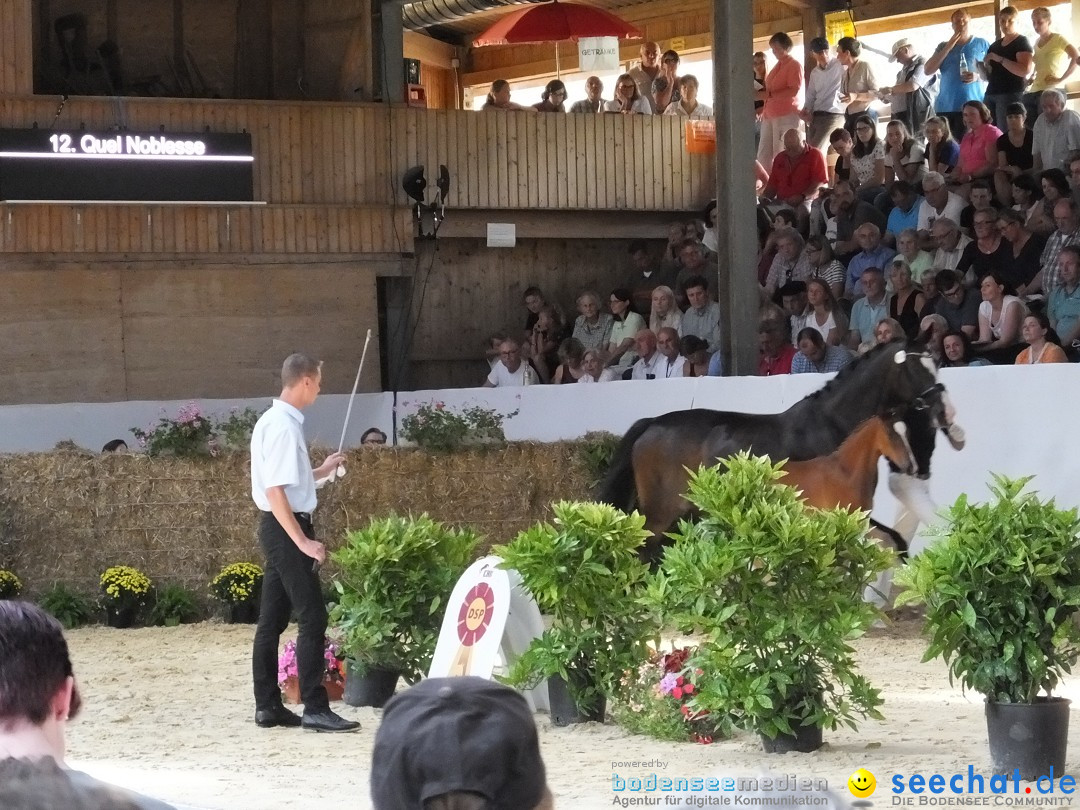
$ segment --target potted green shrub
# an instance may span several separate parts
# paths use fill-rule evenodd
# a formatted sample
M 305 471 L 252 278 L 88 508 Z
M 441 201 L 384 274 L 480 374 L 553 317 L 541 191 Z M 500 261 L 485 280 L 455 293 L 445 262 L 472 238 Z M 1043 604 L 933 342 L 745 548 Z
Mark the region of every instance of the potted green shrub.
M 471 561 L 479 539 L 471 530 L 448 528 L 424 514 L 418 517 L 391 516 L 372 520 L 367 527 L 347 533 L 344 546 L 330 555 L 337 568 L 334 586 L 337 596 L 329 617 L 348 663 L 344 699 L 351 705 L 382 705 L 393 693 L 399 675 L 412 685 L 428 671 L 438 638 L 444 603 L 462 573 Z
M 1011 775 L 1017 768 L 1025 781 L 1053 772 L 1057 776 L 1064 774 L 1070 701 L 1051 694 L 1080 655 L 1080 633 L 1074 621 L 1080 602 L 1080 523 L 1076 509 L 1059 509 L 1053 500 L 1040 500 L 1035 493 L 1023 493 L 1032 476 L 1016 479 L 993 475 L 991 503 L 973 504 L 962 494 L 950 508 L 941 539 L 915 558 L 896 580 L 903 589 L 895 604 L 924 603 L 930 643 L 923 660 L 941 656 L 949 666 L 950 680 L 959 679 L 963 687 L 984 694 L 990 752 L 994 771 Z
M 531 688 L 547 677 L 552 720 L 557 724 L 604 719 L 606 699 L 615 692 L 626 671 L 634 669 L 648 657 L 647 643 L 658 636 L 659 628 L 653 612 L 641 602 L 649 567 L 638 559 L 638 549 L 649 534 L 643 528 L 645 518 L 636 513 L 628 515 L 607 504 L 580 502 L 553 503 L 554 522 L 536 525 L 522 532 L 507 545 L 495 547 L 491 552 L 503 560 L 502 568 L 515 570 L 543 613 L 550 616 L 553 623 L 511 666 L 506 680 L 514 686 Z M 565 693 L 573 702 L 572 707 L 561 700 Z
M 759 733 L 766 751 L 814 750 L 822 744 L 822 729 L 834 729 L 841 722 L 855 729 L 858 716 L 880 719 L 881 695 L 858 672 L 850 642 L 879 618 L 879 611 L 863 599 L 864 590 L 894 558 L 866 538 L 868 520 L 862 512 L 808 509 L 792 488 L 780 484 L 782 464 L 742 453 L 726 463 L 692 473 L 687 498 L 702 516 L 696 522 L 682 522 L 649 589 L 648 600 L 682 631 L 701 633 L 701 640 L 686 666 L 697 674 L 689 710 L 726 718 L 728 729 L 741 728 Z
M 213 596 L 225 606 L 227 623 L 245 623 L 249 624 L 257 622 L 260 608 L 261 590 L 264 573 L 261 567 L 251 562 L 239 562 L 226 565 L 211 581 L 208 586 Z
M 153 583 L 144 573 L 130 566 L 114 566 L 105 570 L 100 577 L 101 603 L 106 612 L 107 625 L 116 628 L 129 628 L 135 623 L 141 610 L 151 602 Z

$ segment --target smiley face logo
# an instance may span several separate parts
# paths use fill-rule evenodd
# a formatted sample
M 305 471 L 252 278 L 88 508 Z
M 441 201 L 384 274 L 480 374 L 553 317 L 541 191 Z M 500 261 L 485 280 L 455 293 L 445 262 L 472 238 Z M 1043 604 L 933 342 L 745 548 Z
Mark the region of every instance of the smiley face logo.
M 862 767 L 850 776 L 847 783 L 850 792 L 857 798 L 866 798 L 872 795 L 876 788 L 876 780 L 874 775 L 869 771 Z

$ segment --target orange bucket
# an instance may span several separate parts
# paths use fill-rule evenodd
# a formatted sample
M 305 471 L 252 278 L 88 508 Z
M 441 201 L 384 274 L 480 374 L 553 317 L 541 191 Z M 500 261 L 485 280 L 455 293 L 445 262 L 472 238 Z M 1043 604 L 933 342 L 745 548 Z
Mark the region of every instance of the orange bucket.
M 692 154 L 713 154 L 716 150 L 716 130 L 714 121 L 702 120 L 686 120 L 685 128 L 686 152 Z

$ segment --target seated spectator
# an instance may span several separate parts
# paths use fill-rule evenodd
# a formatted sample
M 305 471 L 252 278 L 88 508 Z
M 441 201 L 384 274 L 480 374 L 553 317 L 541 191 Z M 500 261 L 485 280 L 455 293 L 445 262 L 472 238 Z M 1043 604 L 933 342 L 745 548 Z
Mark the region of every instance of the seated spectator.
M 360 441 L 361 446 L 385 446 L 387 443 L 387 435 L 379 429 L 374 427 L 369 427 L 362 435 Z
M 560 362 L 552 379 L 552 384 L 561 384 L 576 383 L 585 372 L 582 364 L 584 358 L 585 348 L 578 339 L 568 337 L 560 346 L 558 352 Z
M 1025 217 L 1025 225 L 1031 232 L 1039 235 L 1044 238 L 1054 230 L 1052 211 L 1047 214 L 1042 187 L 1042 181 L 1027 174 L 1023 174 L 1013 179 L 1011 186 L 1011 193 L 1013 201 L 1012 209 L 1017 211 Z
M 679 331 L 682 336 L 694 336 L 705 341 L 707 352 L 712 354 L 720 350 L 721 332 L 721 311 L 718 303 L 709 298 L 706 278 L 697 274 L 686 280 L 685 290 L 689 306 L 683 314 Z
M 861 343 L 872 338 L 876 324 L 888 316 L 889 300 L 886 294 L 883 272 L 880 268 L 870 267 L 863 272 L 861 279 L 865 295 L 856 300 L 852 308 L 847 344 L 852 349 L 857 349 Z
M 114 439 L 105 444 L 102 449 L 102 453 L 112 452 L 119 453 L 128 453 L 128 446 L 124 440 L 120 439 Z
M 1055 202 L 1053 211 L 1056 228 L 1047 241 L 1040 258 L 1040 270 L 1025 289 L 1028 294 L 1041 291 L 1047 297 L 1051 295 L 1059 283 L 1059 267 L 1058 256 L 1064 247 L 1080 244 L 1080 205 L 1070 197 L 1063 197 Z
M 885 143 L 877 135 L 876 122 L 868 115 L 859 115 L 854 123 L 855 139 L 850 159 L 851 173 L 848 179 L 852 182 L 859 199 L 872 204 L 883 190 L 886 178 L 885 157 Z
M 1001 274 L 1017 291 L 1018 296 L 1024 296 L 1027 288 L 1039 271 L 1041 254 L 1044 247 L 1044 240 L 1034 235 L 1025 225 L 1024 214 L 1012 209 L 1005 209 L 998 214 L 997 226 L 1003 238 L 1004 247 L 997 263 L 997 269 Z
M 680 343 L 678 330 L 671 327 L 663 327 L 656 333 L 657 353 L 661 356 L 656 365 L 657 378 L 676 378 L 684 376 L 683 367 L 686 360 L 680 353 Z
M 582 363 L 585 373 L 578 379 L 578 383 L 591 383 L 612 381 L 621 379 L 621 372 L 616 368 L 604 368 L 605 358 L 603 353 L 596 350 L 589 350 L 584 353 Z M 628 366 L 625 370 L 628 374 L 630 370 Z
M 946 321 L 941 315 L 932 314 L 923 318 L 920 325 L 920 332 L 916 341 L 923 343 L 935 362 L 940 366 L 944 357 L 942 344 L 944 336 L 950 330 Z
M 564 83 L 557 79 L 549 81 L 542 92 L 542 101 L 531 106 L 538 112 L 566 113 L 566 110 L 564 105 L 567 97 L 567 92 Z
M 886 127 L 884 163 L 887 182 L 896 181 L 906 182 L 912 189 L 918 188 L 926 171 L 925 151 L 920 141 L 914 138 L 903 121 L 893 118 Z
M 920 238 L 920 245 L 923 249 L 932 250 L 938 248 L 930 231 L 937 220 L 945 218 L 958 225 L 965 205 L 963 198 L 947 189 L 944 179 L 941 175 L 931 172 L 923 178 L 923 201 L 920 207 L 918 230 Z
M 570 113 L 602 113 L 607 102 L 602 98 L 603 84 L 600 78 L 596 76 L 589 76 L 585 83 L 586 99 L 577 101 L 571 104 Z
M 956 266 L 965 286 L 977 286 L 985 276 L 992 272 L 999 272 L 1005 261 L 1005 253 L 1010 249 L 997 226 L 998 212 L 991 208 L 976 211 L 974 218 L 975 239 L 967 244 Z
M 809 327 L 802 330 L 797 336 L 798 351 L 794 356 L 791 363 L 791 373 L 826 373 L 838 371 L 849 363 L 852 358 L 851 353 L 839 346 L 827 346 L 817 330 Z
M 890 277 L 894 291 L 889 300 L 889 317 L 898 323 L 907 340 L 914 340 L 918 333 L 922 317 L 921 314 L 925 306 L 925 299 L 921 290 L 913 284 L 910 268 L 904 260 L 895 260 L 890 265 Z
M 693 120 L 711 120 L 714 115 L 713 109 L 708 105 L 699 102 L 697 97 L 699 86 L 697 78 L 689 73 L 679 78 L 678 82 L 679 100 L 674 100 L 664 108 L 663 114 L 681 116 Z
M 941 269 L 953 269 L 957 268 L 966 248 L 972 240 L 961 232 L 957 223 L 949 217 L 939 217 L 931 228 L 932 243 L 936 248 L 933 261 L 934 268 Z
M 778 291 L 778 296 L 781 302 L 784 317 L 789 325 L 789 335 L 796 335 L 804 328 L 811 311 L 808 303 L 807 284 L 801 281 L 791 281 Z
M 482 109 L 485 110 L 531 110 L 531 109 L 511 101 L 511 92 L 509 82 L 503 79 L 498 79 L 493 82 Z
M 671 88 L 670 94 L 665 100 L 665 104 L 674 104 L 682 100 L 681 87 L 681 78 L 678 74 L 681 59 L 677 51 L 669 49 L 661 54 L 659 75 L 667 79 Z M 659 113 L 664 112 L 659 108 L 654 108 L 654 112 Z
M 1023 302 L 1014 295 L 1006 293 L 1009 289 L 999 275 L 992 273 L 984 278 L 981 284 L 982 302 L 979 307 L 979 339 L 972 344 L 972 348 L 992 363 L 1013 363 L 1019 351 L 1020 326 L 1026 312 Z
M 953 270 L 943 269 L 936 274 L 936 287 L 940 292 L 935 307 L 934 313 L 944 318 L 949 331 L 962 331 L 970 338 L 978 333 L 978 312 L 981 296 L 979 292 L 960 283 L 959 277 Z
M 494 808 L 513 808 L 523 810 L 553 810 L 553 798 L 548 786 L 535 723 L 527 701 L 513 689 L 480 677 L 429 678 L 393 696 L 384 709 L 374 742 L 371 763 L 371 797 L 374 810 L 456 810 Z
M 881 242 L 881 231 L 874 223 L 867 223 L 860 226 L 854 234 L 861 249 L 848 263 L 845 297 L 856 299 L 864 294 L 861 281 L 864 270 L 868 268 L 876 268 L 880 270 L 887 267 L 897 252 Z
M 1029 314 L 1024 318 L 1021 329 L 1022 339 L 1028 345 L 1016 356 L 1015 365 L 1046 363 L 1066 363 L 1070 361 L 1061 347 L 1057 333 L 1052 329 L 1045 313 L 1039 312 Z
M 814 235 L 807 242 L 805 252 L 810 268 L 810 278 L 820 279 L 826 283 L 835 298 L 842 297 L 845 285 L 846 269 L 840 262 L 835 259 L 831 245 L 825 237 L 820 235 Z
M 596 292 L 589 290 L 580 293 L 576 301 L 579 315 L 575 322 L 572 336 L 581 342 L 582 346 L 586 349 L 594 349 L 607 350 L 613 326 L 613 318 L 609 313 L 602 311 L 601 299 Z
M 850 183 L 840 181 L 834 187 L 831 200 L 836 217 L 836 237 L 833 244 L 834 253 L 840 261 L 846 263 L 860 250 L 861 246 L 855 236 L 857 229 L 865 224 L 872 224 L 877 228 L 879 243 L 881 233 L 886 221 L 880 210 L 870 203 L 856 199 L 855 192 Z
M 943 117 L 931 117 L 924 126 L 924 131 L 926 138 L 926 147 L 925 151 L 928 173 L 936 173 L 944 177 L 951 173 L 959 160 L 960 146 L 953 137 L 947 119 Z
M 657 350 L 657 336 L 650 328 L 640 331 L 635 337 L 635 351 L 639 358 L 632 367 L 631 379 L 638 380 L 653 380 L 657 378 L 657 368 L 665 359 Z
M 994 186 L 998 200 L 1005 206 L 1013 205 L 1012 190 L 1012 183 L 1019 176 L 1033 169 L 1033 131 L 1026 126 L 1026 110 L 1021 102 L 1013 102 L 1007 106 L 1007 130 L 997 141 L 997 169 L 994 175 Z
M 652 107 L 655 114 L 662 114 L 666 112 L 669 107 L 674 106 L 671 100 L 672 95 L 677 89 L 672 84 L 668 77 L 662 74 L 655 77 L 652 81 L 650 89 L 650 99 L 652 103 Z
M 989 109 L 983 102 L 971 100 L 964 103 L 961 111 L 966 131 L 961 141 L 959 159 L 954 169 L 948 176 L 947 180 L 950 185 L 964 186 L 978 179 L 991 179 L 998 166 L 997 153 L 997 142 L 1002 134 L 1001 130 L 992 123 L 992 115 Z
M 627 72 L 618 77 L 614 94 L 614 99 L 605 104 L 605 112 L 628 114 L 652 114 L 652 108 L 649 100 L 643 97 L 634 78 Z
M 494 367 L 499 361 L 500 351 L 501 344 L 510 336 L 505 331 L 499 330 L 488 335 L 488 348 L 485 353 L 485 355 L 490 367 Z
M 1077 348 L 1075 344 L 1080 338 L 1080 248 L 1076 245 L 1063 247 L 1058 256 L 1058 276 L 1059 282 L 1049 297 L 1047 312 L 1050 324 L 1060 337 L 1062 346 L 1071 360 L 1077 360 Z
M 701 239 L 701 243 L 710 253 L 715 254 L 718 252 L 718 245 L 716 227 L 716 218 L 717 200 L 713 199 L 705 207 L 703 214 L 705 229 Z
M 999 207 L 993 199 L 993 192 L 989 183 L 984 180 L 977 180 L 970 185 L 969 203 L 962 212 L 959 224 L 965 233 L 974 236 L 974 215 L 979 211 L 985 210 L 996 218 Z
M 920 315 L 923 319 L 928 315 L 936 314 L 938 304 L 941 298 L 937 283 L 936 270 L 931 269 L 922 278 L 921 286 L 925 301 L 925 305 Z
M 652 306 L 648 326 L 651 331 L 658 335 L 661 328 L 670 327 L 680 330 L 682 322 L 682 314 L 676 304 L 674 292 L 668 287 L 662 286 L 657 288 L 653 291 Z
M 1075 111 L 1066 109 L 1067 97 L 1063 90 L 1054 87 L 1043 92 L 1040 101 L 1042 113 L 1034 123 L 1032 152 L 1035 172 L 1047 169 L 1059 169 L 1064 166 L 1070 152 L 1080 148 L 1080 116 Z
M 500 351 L 500 362 L 493 366 L 482 387 L 514 387 L 535 384 L 541 381 L 539 375 L 528 361 L 523 360 L 520 344 L 512 339 L 508 339 L 501 344 Z
M 898 180 L 891 184 L 888 191 L 892 207 L 889 213 L 883 240 L 885 244 L 895 247 L 898 235 L 905 230 L 913 230 L 917 229 L 922 197 L 918 194 L 916 186 L 905 180 Z
M 972 352 L 970 339 L 966 333 L 951 331 L 945 335 L 942 342 L 943 354 L 942 367 L 954 367 L 981 366 L 990 365 L 988 361 L 980 357 L 976 357 Z
M 51 758 L 37 760 L 8 758 L 0 761 L 0 806 L 6 810 L 139 810 L 142 805 L 108 785 L 81 785 Z
M 647 316 L 651 308 L 652 291 L 659 285 L 674 287 L 677 271 L 674 266 L 663 267 L 651 257 L 647 242 L 643 240 L 633 240 L 628 247 L 632 269 L 626 286 L 632 294 L 632 309 L 640 315 Z M 683 225 L 679 222 L 679 234 L 685 234 Z
M 707 342 L 692 334 L 687 334 L 681 338 L 679 345 L 679 352 L 685 359 L 683 367 L 683 376 L 690 377 L 702 377 L 709 376 L 710 355 Z
M 890 317 L 882 320 L 875 326 L 873 346 L 880 345 L 896 341 L 902 341 L 907 342 L 907 337 L 901 324 L 895 319 Z
M 815 329 L 821 334 L 827 345 L 842 345 L 847 335 L 848 327 L 848 318 L 838 305 L 830 287 L 821 279 L 812 279 L 806 283 L 806 296 L 809 309 L 798 329 L 794 328 L 796 318 L 792 317 L 793 330 L 792 335 L 797 336 L 802 329 L 807 327 Z
M 776 240 L 777 251 L 770 268 L 763 287 L 766 297 L 773 298 L 778 290 L 792 281 L 805 281 L 810 277 L 811 271 L 809 258 L 805 250 L 805 241 L 796 229 L 790 228 L 779 234 Z
M 624 288 L 617 288 L 610 294 L 610 307 L 613 318 L 613 324 L 610 341 L 607 350 L 608 362 L 618 376 L 629 369 L 637 359 L 634 349 L 634 341 L 636 334 L 647 327 L 641 315 L 631 309 L 631 292 Z
M 679 309 L 685 309 L 689 304 L 686 294 L 686 284 L 689 279 L 696 276 L 703 276 L 707 278 L 709 295 L 713 300 L 717 299 L 715 282 L 708 280 L 716 277 L 715 266 L 711 273 L 706 261 L 706 251 L 699 240 L 687 238 L 680 247 L 679 254 L 681 268 L 676 276 L 676 283 L 673 289 Z
M 528 313 L 526 317 L 524 330 L 527 341 L 539 317 L 540 310 L 546 306 L 553 306 L 557 317 L 556 319 L 560 324 L 563 320 L 561 312 L 553 305 L 549 304 L 540 288 L 535 286 L 530 286 L 523 292 L 523 303 Z
M 1061 169 L 1053 168 L 1042 172 L 1038 176 L 1042 194 L 1042 209 L 1043 217 L 1051 228 L 1045 232 L 1050 233 L 1056 226 L 1054 213 L 1057 202 L 1070 197 L 1071 193 L 1067 175 Z
M 0 757 L 37 761 L 51 760 L 64 769 L 78 795 L 121 791 L 80 772 L 65 769 L 67 723 L 79 715 L 81 699 L 74 675 L 67 644 L 60 624 L 43 610 L 29 603 L 13 600 L 0 600 L 0 753 Z M 143 810 L 172 810 L 171 805 L 136 794 L 122 793 L 121 797 L 132 802 L 119 807 L 134 806 Z M 23 767 L 9 764 L 4 767 L 5 778 Z M 56 803 L 56 810 L 67 808 L 68 804 Z M 5 802 L 1 806 L 8 808 L 13 804 Z
M 759 341 L 759 351 L 758 376 L 771 376 L 791 373 L 791 365 L 796 353 L 793 343 L 787 340 L 785 332 L 781 324 L 774 320 L 767 319 L 761 321 L 758 331 Z
M 821 188 L 829 183 L 824 155 L 820 151 L 806 143 L 800 130 L 793 128 L 786 131 L 783 136 L 783 149 L 774 157 L 768 183 L 761 196 L 772 203 L 787 206 L 796 212 L 796 224 L 800 231 L 806 233 L 809 226 L 811 205 L 817 198 Z
M 898 255 L 894 258 L 902 258 L 908 265 L 911 271 L 913 280 L 916 284 L 921 284 L 926 272 L 933 267 L 933 254 L 919 248 L 919 239 L 917 231 L 913 228 L 908 228 L 898 233 L 896 245 Z
M 680 222 L 671 222 L 668 227 L 667 242 L 661 258 L 661 269 L 669 271 L 674 275 L 680 270 L 682 266 L 680 261 L 679 254 L 683 245 L 691 235 L 688 231 L 686 223 Z M 647 315 L 647 311 L 639 314 Z
M 538 372 L 541 382 L 548 383 L 558 364 L 558 348 L 562 340 L 564 330 L 556 310 L 548 305 L 544 305 L 538 313 L 539 317 L 530 334 L 528 357 Z

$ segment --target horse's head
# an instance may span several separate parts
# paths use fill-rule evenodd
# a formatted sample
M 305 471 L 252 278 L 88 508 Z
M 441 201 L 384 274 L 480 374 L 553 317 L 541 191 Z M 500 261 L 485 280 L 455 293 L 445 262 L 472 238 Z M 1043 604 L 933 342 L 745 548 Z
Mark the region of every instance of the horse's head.
M 929 354 L 898 349 L 892 357 L 897 371 L 885 389 L 883 407 L 888 410 L 905 407 L 917 410 L 929 410 L 935 428 L 949 428 L 953 423 L 956 414 L 949 400 L 945 387 L 938 379 L 936 365 Z
M 907 425 L 897 417 L 879 419 L 882 426 L 878 450 L 884 455 L 904 473 L 910 475 L 915 475 L 918 471 L 917 463 L 907 437 Z

